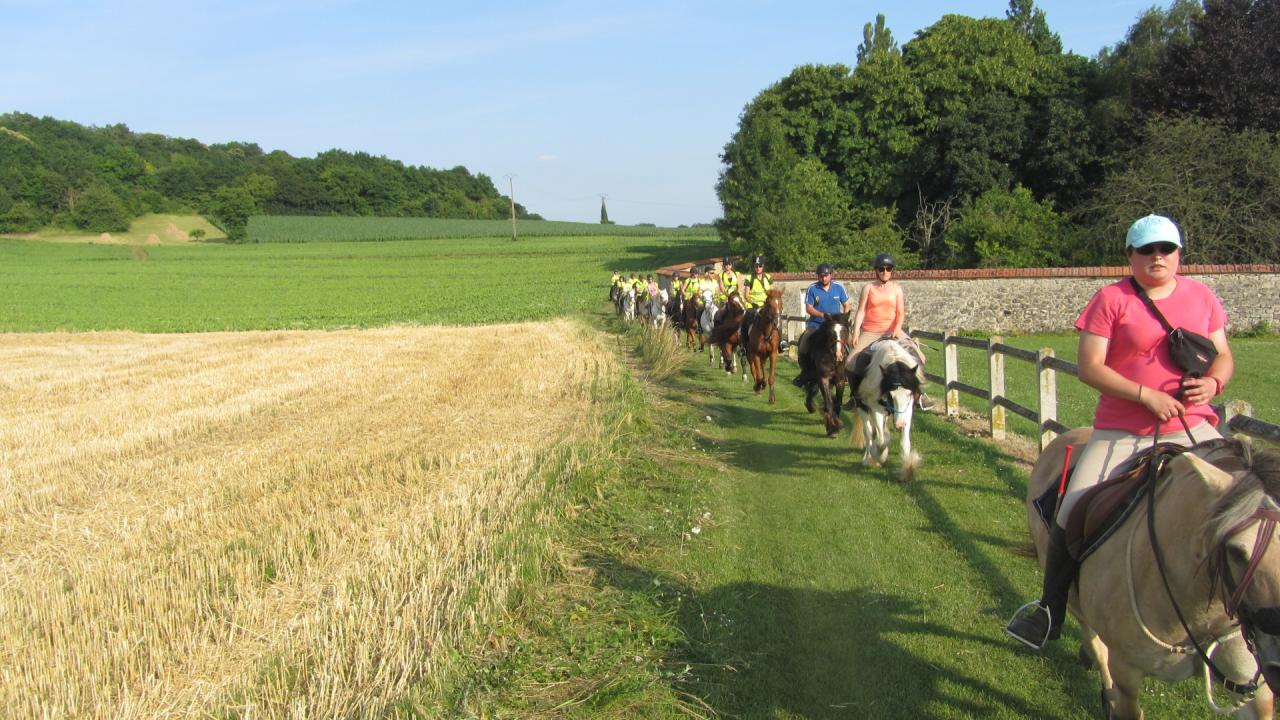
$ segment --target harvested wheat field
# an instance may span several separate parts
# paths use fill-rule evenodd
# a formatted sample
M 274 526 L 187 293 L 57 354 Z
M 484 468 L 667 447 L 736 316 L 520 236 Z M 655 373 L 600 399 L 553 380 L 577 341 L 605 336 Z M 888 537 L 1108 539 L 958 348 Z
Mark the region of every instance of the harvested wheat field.
M 398 328 L 358 331 L 140 335 L 131 333 L 0 335 L 0 717 L 360 717 L 381 715 L 411 684 L 432 678 L 504 601 L 517 573 L 518 540 L 541 516 L 534 503 L 547 492 L 544 463 L 571 472 L 566 443 L 590 437 L 592 395 L 611 383 L 616 363 L 600 341 L 568 321 L 478 328 Z

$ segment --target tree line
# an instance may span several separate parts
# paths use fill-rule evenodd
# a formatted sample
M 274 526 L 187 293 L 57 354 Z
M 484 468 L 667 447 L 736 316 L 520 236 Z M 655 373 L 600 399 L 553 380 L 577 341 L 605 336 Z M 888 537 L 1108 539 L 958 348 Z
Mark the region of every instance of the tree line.
M 1001 267 L 1111 264 L 1119 261 L 1124 231 L 1133 220 L 1152 211 L 1175 219 L 1185 234 L 1187 262 L 1280 262 L 1280 0 L 1176 0 L 1167 9 L 1153 8 L 1139 16 L 1124 39 L 1090 59 L 1066 52 L 1034 0 L 1011 0 L 1004 19 L 946 15 L 899 47 L 881 15 L 865 26 L 853 65 L 801 65 L 749 102 L 722 156 L 725 165 L 716 188 L 725 211 L 718 225 L 727 245 L 740 254 L 763 253 L 784 270 L 805 270 L 824 260 L 849 269 L 866 267 L 876 252 L 893 252 L 902 267 Z
M 257 144 L 237 142 L 207 145 L 195 140 L 132 132 L 123 123 L 99 128 L 51 118 L 13 113 L 0 115 L 0 232 L 25 232 L 52 225 L 97 232 L 126 231 L 131 220 L 146 212 L 201 213 L 234 240 L 243 240 L 248 218 L 254 214 L 329 215 L 502 219 L 510 216 L 509 199 L 498 192 L 490 178 L 461 166 L 446 170 L 415 166 L 365 153 L 331 150 L 310 158 L 295 158 L 282 151 L 264 152 Z M 517 203 L 515 212 L 522 218 L 541 219 Z

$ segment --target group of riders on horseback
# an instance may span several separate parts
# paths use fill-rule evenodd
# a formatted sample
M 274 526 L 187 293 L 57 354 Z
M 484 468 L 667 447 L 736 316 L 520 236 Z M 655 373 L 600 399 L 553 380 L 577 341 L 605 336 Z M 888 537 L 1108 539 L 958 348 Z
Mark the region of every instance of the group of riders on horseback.
M 1222 304 L 1210 287 L 1178 274 L 1183 241 L 1176 225 L 1164 216 L 1148 215 L 1130 226 L 1124 247 L 1132 276 L 1098 290 L 1078 319 L 1078 379 L 1100 392 L 1093 426 L 1064 434 L 1046 448 L 1032 472 L 1027 501 L 1028 521 L 1044 571 L 1042 597 L 1020 608 L 1005 632 L 1035 650 L 1060 635 L 1068 606 L 1080 622 L 1084 644 L 1080 653 L 1102 672 L 1104 708 L 1108 717 L 1141 718 L 1138 696 L 1143 676 L 1180 680 L 1201 669 L 1229 691 L 1236 717 L 1273 717 L 1274 687 L 1280 687 L 1280 553 L 1266 551 L 1280 524 L 1280 454 L 1251 451 L 1245 442 L 1222 439 L 1211 403 L 1235 372 Z M 816 268 L 817 279 L 805 292 L 806 325 L 796 351 L 801 371 L 793 382 L 806 390 L 806 407 L 813 412 L 815 393 L 821 391 L 829 435 L 838 429 L 843 386 L 851 385 L 860 415 L 873 403 L 897 419 L 903 405 L 931 404 L 922 392 L 924 357 L 903 327 L 903 290 L 892 281 L 893 257 L 882 253 L 872 263 L 877 276 L 861 290 L 855 305 L 826 262 Z M 691 271 L 673 282 L 667 316 L 694 336 L 746 335 L 773 286 L 761 257 L 755 257 L 750 274 L 738 275 L 727 257 L 722 273 Z M 1102 542 L 1123 528 L 1129 544 Z M 1128 602 L 1121 606 L 1114 599 L 1127 580 Z M 633 280 L 616 276 L 615 297 Z M 1138 531 L 1145 504 L 1146 537 Z M 1157 521 L 1157 498 L 1165 510 Z

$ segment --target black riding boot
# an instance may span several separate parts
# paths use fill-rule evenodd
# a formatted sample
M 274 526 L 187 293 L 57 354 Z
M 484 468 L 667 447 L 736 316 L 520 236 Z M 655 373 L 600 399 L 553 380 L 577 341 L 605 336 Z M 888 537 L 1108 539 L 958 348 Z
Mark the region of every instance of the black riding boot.
M 800 354 L 798 357 L 798 363 L 802 371 L 792 380 L 792 384 L 799 388 L 806 388 L 813 380 L 811 366 L 812 364 L 807 354 Z
M 1041 599 L 1020 609 L 1006 627 L 1006 632 L 1017 640 L 1038 651 L 1049 640 L 1055 640 L 1060 637 L 1062 624 L 1065 617 L 1069 591 L 1078 571 L 1079 564 L 1069 553 L 1064 531 L 1054 523 L 1051 530 L 1048 545 L 1044 580 Z

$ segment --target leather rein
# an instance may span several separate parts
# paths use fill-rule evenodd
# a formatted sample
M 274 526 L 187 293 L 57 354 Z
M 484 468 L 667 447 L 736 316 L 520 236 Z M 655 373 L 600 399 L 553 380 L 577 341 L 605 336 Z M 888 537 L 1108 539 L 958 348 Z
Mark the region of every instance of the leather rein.
M 1250 698 L 1257 693 L 1261 664 L 1252 679 L 1245 683 L 1238 683 L 1228 678 L 1213 662 L 1193 634 L 1175 598 L 1167 576 L 1163 553 L 1156 536 L 1155 513 L 1156 479 L 1159 472 L 1167 461 L 1180 452 L 1167 450 L 1160 454 L 1152 456 L 1149 466 L 1145 492 L 1148 492 L 1148 536 L 1161 580 L 1173 609 L 1191 644 L 1214 678 L 1230 692 Z M 1236 619 L 1244 594 L 1252 581 L 1256 570 L 1271 541 L 1276 524 L 1280 519 L 1280 513 L 1260 506 L 1250 516 L 1233 527 L 1225 537 L 1229 538 L 1243 531 L 1255 522 L 1261 523 L 1249 563 L 1241 580 L 1224 603 L 1225 612 L 1229 618 Z M 1237 621 L 1241 624 L 1242 635 L 1251 654 L 1254 654 L 1252 629 L 1246 617 L 1242 617 Z M 1232 582 L 1228 565 L 1224 556 L 1221 563 L 1228 585 Z M 1225 542 L 1217 551 L 1225 554 Z

